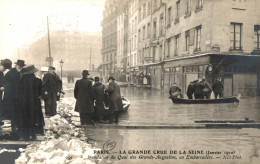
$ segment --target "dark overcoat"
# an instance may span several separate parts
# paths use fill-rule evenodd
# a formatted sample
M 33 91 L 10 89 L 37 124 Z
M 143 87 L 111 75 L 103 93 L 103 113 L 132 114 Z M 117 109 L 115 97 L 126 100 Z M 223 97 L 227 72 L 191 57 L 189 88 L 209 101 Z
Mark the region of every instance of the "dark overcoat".
M 109 94 L 109 108 L 112 112 L 116 112 L 121 111 L 123 110 L 123 106 L 121 97 L 120 88 L 114 81 L 112 82 L 110 82 L 108 87 L 104 90 Z
M 93 86 L 95 98 L 96 102 L 95 101 L 97 111 L 101 113 L 104 111 L 104 103 L 103 105 L 105 96 L 104 89 L 105 91 L 105 85 L 99 82 L 97 84 L 96 82 Z
M 222 82 L 221 81 L 217 81 L 213 84 L 212 88 L 215 94 L 216 93 L 223 93 L 224 90 L 224 86 Z
M 75 87 L 74 90 L 74 96 L 76 100 L 75 112 L 76 111 L 80 113 L 93 113 L 94 111 L 94 96 L 93 89 L 91 81 L 90 82 L 87 78 L 83 78 L 81 79 L 76 81 Z
M 191 82 L 188 86 L 187 91 L 187 95 L 192 95 L 194 92 L 193 84 Z
M 0 115 L 1 117 L 3 113 L 1 112 L 3 112 L 3 108 L 2 95 L 3 92 L 0 90 Z M 4 75 L 2 71 L 0 71 L 0 88 L 3 87 L 4 79 Z
M 42 98 L 44 99 L 48 98 L 48 95 L 49 95 L 52 94 L 57 95 L 57 92 L 61 92 L 62 84 L 62 82 L 58 75 L 56 73 L 52 74 L 51 73 L 48 73 L 44 74 L 42 85 L 43 85 L 42 88 Z M 48 92 L 48 94 L 47 96 L 43 93 Z M 59 100 L 59 96 L 58 95 L 57 100 Z
M 4 83 L 3 85 L 5 89 L 4 92 L 3 104 L 4 112 L 4 116 L 8 119 L 12 119 L 15 115 L 16 113 L 15 108 L 17 101 L 18 94 L 17 91 L 18 84 L 21 76 L 20 72 L 18 72 L 16 68 L 13 68 L 5 74 L 4 79 Z
M 28 128 L 37 132 L 43 132 L 44 120 L 41 105 L 41 101 L 40 99 L 42 87 L 42 81 L 33 74 L 29 74 L 27 75 L 23 75 L 20 81 L 19 80 L 18 91 L 18 95 L 19 93 L 18 100 L 18 104 L 17 108 L 18 110 L 17 121 L 17 125 L 19 129 Z

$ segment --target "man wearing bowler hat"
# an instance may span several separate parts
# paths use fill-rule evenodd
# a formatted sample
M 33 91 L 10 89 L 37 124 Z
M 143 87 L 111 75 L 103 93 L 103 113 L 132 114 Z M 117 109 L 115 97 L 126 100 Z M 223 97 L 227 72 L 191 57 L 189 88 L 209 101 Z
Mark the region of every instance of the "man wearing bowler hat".
M 85 125 L 94 123 L 93 122 L 92 119 L 94 111 L 94 94 L 92 84 L 90 80 L 88 79 L 89 73 L 87 70 L 83 70 L 82 74 L 83 78 L 79 80 L 77 80 L 75 85 L 74 92 L 74 96 L 76 100 L 75 111 L 80 113 L 80 119 L 81 125 Z
M 119 112 L 123 110 L 123 106 L 121 97 L 120 88 L 115 82 L 115 78 L 111 76 L 108 80 L 109 84 L 109 85 L 105 90 L 106 94 L 107 92 L 109 96 L 109 109 L 112 113 L 110 120 L 111 121 L 113 121 L 113 119 L 116 124 L 118 123 L 118 116 Z
M 49 67 L 48 71 L 43 77 L 42 95 L 42 99 L 44 99 L 45 107 L 45 114 L 50 117 L 55 115 L 57 114 L 56 110 L 57 106 L 57 101 L 59 100 L 62 87 L 62 82 L 58 75 L 55 72 L 55 67 Z

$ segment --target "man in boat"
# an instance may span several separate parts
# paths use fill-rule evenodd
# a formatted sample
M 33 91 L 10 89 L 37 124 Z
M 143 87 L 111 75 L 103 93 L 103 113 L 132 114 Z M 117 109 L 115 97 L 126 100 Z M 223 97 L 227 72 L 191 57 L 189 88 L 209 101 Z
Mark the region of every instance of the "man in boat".
M 110 118 L 110 122 L 111 120 L 112 122 L 114 117 L 114 121 L 117 125 L 118 121 L 118 116 L 119 112 L 123 110 L 123 106 L 121 97 L 120 88 L 115 82 L 115 78 L 111 76 L 108 80 L 109 84 L 109 85 L 105 90 L 106 94 L 107 92 L 109 96 L 109 110 L 113 113 Z
M 211 91 L 211 90 L 209 86 L 208 81 L 207 83 L 204 77 L 203 77 L 201 82 L 200 83 L 202 87 L 202 98 L 203 100 L 206 96 L 206 99 L 210 99 Z
M 180 86 L 179 88 L 176 83 L 173 83 L 172 86 L 169 91 L 170 96 L 174 97 L 178 97 L 179 95 L 182 99 L 183 98 L 183 94 L 181 92 Z
M 218 95 L 220 99 L 221 98 L 223 97 L 224 86 L 222 82 L 221 81 L 221 77 L 219 77 L 215 80 L 217 81 L 213 84 L 212 88 L 215 96 L 215 99 L 217 99 Z
M 62 82 L 58 75 L 55 72 L 55 67 L 50 67 L 49 66 L 48 71 L 45 75 L 44 73 L 42 88 L 42 99 L 44 99 L 45 107 L 45 114 L 50 117 L 56 115 L 57 101 L 59 101 L 62 87 Z
M 74 92 L 74 96 L 76 100 L 76 104 L 75 109 L 76 112 L 79 112 L 80 116 L 80 121 L 82 126 L 83 125 L 91 124 L 94 122 L 92 121 L 94 110 L 94 94 L 92 84 L 88 77 L 89 76 L 89 72 L 87 70 L 83 70 L 82 74 L 83 78 L 79 80 L 77 80 L 75 85 Z
M 193 99 L 193 95 L 194 91 L 193 87 L 194 83 L 192 80 L 188 86 L 187 91 L 188 100 L 189 99 Z
M 194 95 L 195 99 L 203 99 L 202 86 L 199 82 L 199 80 L 195 80 L 193 86 L 194 91 Z

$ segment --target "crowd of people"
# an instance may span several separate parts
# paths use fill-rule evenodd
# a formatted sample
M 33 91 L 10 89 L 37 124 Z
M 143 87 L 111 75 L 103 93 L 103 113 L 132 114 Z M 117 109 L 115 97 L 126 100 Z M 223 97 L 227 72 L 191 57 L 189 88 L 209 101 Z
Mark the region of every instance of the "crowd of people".
M 197 80 L 192 81 L 188 86 L 186 94 L 187 94 L 188 99 L 210 99 L 212 91 L 214 92 L 215 98 L 216 100 L 219 96 L 219 98 L 223 98 L 224 86 L 222 82 L 220 77 L 218 77 L 212 87 L 210 87 L 209 83 L 206 81 L 204 77 L 203 77 L 201 81 Z M 173 83 L 173 84 L 169 91 L 170 96 L 177 97 L 179 97 L 178 96 L 182 98 L 184 97 L 180 87 L 178 87 L 176 83 Z
M 101 83 L 99 77 L 95 77 L 94 79 L 89 77 L 90 73 L 86 70 L 83 70 L 82 75 L 82 79 L 76 81 L 74 91 L 74 95 L 76 102 L 75 111 L 79 112 L 80 116 L 80 121 L 82 125 L 92 124 L 96 121 L 102 123 L 118 123 L 118 113 L 123 110 L 123 106 L 121 97 L 120 88 L 115 82 L 115 78 L 110 76 L 108 80 L 109 84 L 108 87 Z

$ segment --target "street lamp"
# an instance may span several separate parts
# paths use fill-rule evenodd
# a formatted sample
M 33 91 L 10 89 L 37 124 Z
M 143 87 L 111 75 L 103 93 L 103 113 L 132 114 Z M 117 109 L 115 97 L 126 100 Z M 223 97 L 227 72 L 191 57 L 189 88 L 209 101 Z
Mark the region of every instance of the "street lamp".
M 61 71 L 61 81 L 62 79 L 62 69 L 64 61 L 63 60 L 59 60 L 61 61 L 58 63 L 60 63 Z

